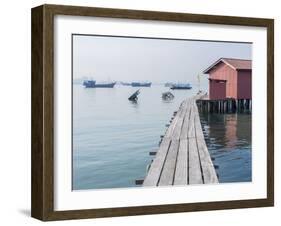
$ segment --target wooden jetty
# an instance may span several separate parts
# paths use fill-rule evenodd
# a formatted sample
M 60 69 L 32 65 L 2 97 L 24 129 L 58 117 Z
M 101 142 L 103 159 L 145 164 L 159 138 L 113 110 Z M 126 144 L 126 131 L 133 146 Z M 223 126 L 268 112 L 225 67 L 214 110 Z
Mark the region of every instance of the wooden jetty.
M 223 113 L 221 114 L 228 113 L 244 113 L 246 112 L 251 113 L 252 109 L 252 100 L 250 99 L 239 99 L 229 98 L 218 100 L 211 100 L 207 98 L 201 98 L 196 100 L 198 108 L 200 112 L 215 113 Z
M 218 178 L 208 150 L 205 142 L 198 111 L 196 100 L 200 97 L 198 96 L 183 101 L 178 111 L 174 113 L 173 118 L 162 139 L 158 150 L 151 164 L 148 168 L 148 172 L 143 182 L 142 186 L 159 186 L 176 185 L 201 184 L 218 183 Z

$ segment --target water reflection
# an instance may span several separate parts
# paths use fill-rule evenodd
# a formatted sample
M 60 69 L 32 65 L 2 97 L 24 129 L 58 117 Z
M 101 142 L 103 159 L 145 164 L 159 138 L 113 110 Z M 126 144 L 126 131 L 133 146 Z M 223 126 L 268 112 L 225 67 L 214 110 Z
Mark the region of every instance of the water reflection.
M 129 100 L 130 103 L 133 108 L 138 108 L 139 106 L 138 100 Z
M 162 103 L 167 104 L 169 104 L 173 102 L 173 99 L 162 99 Z
M 214 164 L 220 166 L 217 170 L 220 182 L 234 182 L 251 181 L 252 176 L 251 163 L 251 115 L 247 114 L 200 114 L 207 145 L 212 157 L 214 158 Z

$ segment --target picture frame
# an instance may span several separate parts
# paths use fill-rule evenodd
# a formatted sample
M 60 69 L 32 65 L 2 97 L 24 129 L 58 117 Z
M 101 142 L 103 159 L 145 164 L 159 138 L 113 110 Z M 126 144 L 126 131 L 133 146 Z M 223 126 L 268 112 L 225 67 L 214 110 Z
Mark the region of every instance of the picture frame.
M 158 214 L 182 212 L 245 208 L 274 206 L 274 19 L 223 16 L 147 11 L 72 6 L 58 5 L 42 5 L 32 9 L 32 124 L 32 163 L 31 172 L 32 176 L 31 205 L 31 213 L 32 217 L 45 221 L 76 219 L 107 217 L 140 215 L 149 214 Z M 182 203 L 151 205 L 142 205 L 119 207 L 81 209 L 55 210 L 54 203 L 57 197 L 54 193 L 54 189 L 56 181 L 54 167 L 55 162 L 54 143 L 54 131 L 55 127 L 54 116 L 55 106 L 54 101 L 55 97 L 54 88 L 56 84 L 54 79 L 55 69 L 54 50 L 55 46 L 54 39 L 56 31 L 54 27 L 56 15 L 79 17 L 109 18 L 112 20 L 116 19 L 148 21 L 170 23 L 212 24 L 213 25 L 251 27 L 258 27 L 266 29 L 266 44 L 267 50 L 266 63 L 267 69 L 266 73 L 267 89 L 267 128 L 266 143 L 267 147 L 266 154 L 266 198 L 235 200 Z

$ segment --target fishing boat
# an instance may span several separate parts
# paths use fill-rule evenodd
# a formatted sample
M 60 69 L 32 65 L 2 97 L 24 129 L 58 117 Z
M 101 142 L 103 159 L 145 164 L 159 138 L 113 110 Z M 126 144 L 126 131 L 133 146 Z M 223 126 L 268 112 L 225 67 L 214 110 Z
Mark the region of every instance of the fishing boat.
M 93 88 L 113 88 L 115 86 L 116 82 L 106 82 L 102 83 L 96 83 Z
M 98 83 L 97 84 L 95 80 L 86 80 L 83 82 L 83 86 L 85 86 L 85 88 L 113 88 L 116 83 L 117 82 L 110 82 Z
M 173 90 L 178 89 L 192 89 L 192 86 L 188 83 L 177 83 L 179 84 L 174 84 L 169 88 Z
M 83 86 L 85 86 L 85 88 L 94 88 L 96 81 L 94 80 L 84 80 L 83 82 Z
M 151 84 L 153 83 L 149 82 L 133 82 L 131 83 L 132 87 L 151 87 Z

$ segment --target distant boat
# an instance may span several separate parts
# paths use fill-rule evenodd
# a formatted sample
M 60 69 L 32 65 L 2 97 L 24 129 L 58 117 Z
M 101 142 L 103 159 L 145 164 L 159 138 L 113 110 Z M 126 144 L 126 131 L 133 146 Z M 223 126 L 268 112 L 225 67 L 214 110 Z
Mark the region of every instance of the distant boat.
M 151 87 L 151 84 L 153 83 L 149 82 L 133 82 L 131 83 L 132 87 Z
M 99 84 L 96 83 L 93 88 L 113 88 L 115 86 L 116 82 L 108 82 L 110 83 L 106 82 L 104 83 L 97 83 Z
M 84 80 L 83 85 L 84 86 L 86 87 L 84 88 L 94 88 L 96 81 L 94 80 Z
M 125 82 L 121 82 L 122 85 L 127 86 L 131 86 L 133 84 L 131 83 Z
M 116 82 L 110 82 L 100 83 L 96 83 L 96 81 L 94 80 L 85 80 L 83 83 L 83 84 L 85 87 L 86 88 L 113 88 L 115 86 Z
M 183 84 L 185 83 L 181 83 L 177 84 L 174 84 L 169 88 L 173 90 L 176 89 L 192 89 L 192 87 L 189 83 Z

